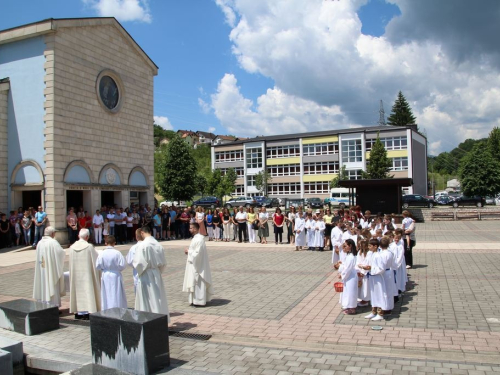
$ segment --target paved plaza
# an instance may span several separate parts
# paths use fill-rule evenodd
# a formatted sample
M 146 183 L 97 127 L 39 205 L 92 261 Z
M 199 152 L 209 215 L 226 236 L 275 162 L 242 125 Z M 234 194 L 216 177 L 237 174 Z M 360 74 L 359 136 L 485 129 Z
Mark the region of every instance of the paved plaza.
M 500 234 L 498 221 L 418 223 L 417 245 L 414 251 L 415 268 L 409 271 L 409 289 L 387 320 L 381 323 L 382 331 L 371 330 L 373 323 L 362 318 L 369 310 L 360 308 L 354 316 L 342 315 L 339 304 L 339 296 L 332 287 L 338 276 L 331 264 L 331 252 L 294 251 L 292 245 L 219 243 L 209 242 L 208 246 L 215 291 L 214 300 L 203 309 L 188 306 L 186 295 L 181 292 L 186 257 L 183 252 L 189 241 L 164 241 L 168 265 L 164 278 L 172 319 L 172 331 L 213 335 L 207 342 L 171 336 L 172 374 L 196 371 L 212 373 L 251 374 L 348 374 L 367 373 L 390 374 L 446 373 L 457 374 L 484 374 L 500 372 Z M 60 330 L 29 337 L 7 331 L 0 334 L 23 341 L 33 367 L 42 367 L 54 360 L 74 366 L 91 362 L 89 326 L 73 324 L 72 317 L 63 317 Z M 0 301 L 31 297 L 34 268 L 34 250 L 0 254 Z M 131 268 L 124 271 L 129 308 L 135 304 Z M 118 246 L 125 256 L 130 246 Z M 63 303 L 66 307 L 70 299 L 64 296 Z

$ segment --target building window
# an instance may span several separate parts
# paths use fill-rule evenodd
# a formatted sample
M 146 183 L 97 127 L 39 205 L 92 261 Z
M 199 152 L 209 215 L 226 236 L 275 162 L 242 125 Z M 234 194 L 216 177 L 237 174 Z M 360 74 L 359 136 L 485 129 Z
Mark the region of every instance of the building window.
M 349 180 L 355 180 L 360 179 L 362 178 L 361 174 L 361 170 L 347 170 L 347 176 Z
M 319 181 L 315 182 L 305 182 L 304 185 L 304 194 L 328 194 L 330 191 L 329 182 L 327 181 Z
M 215 152 L 215 162 L 217 163 L 222 162 L 226 162 L 243 161 L 243 151 L 241 150 L 236 150 L 232 151 L 225 151 Z
M 236 185 L 235 192 L 234 190 L 233 195 L 240 196 L 244 194 L 244 186 L 242 185 Z
M 244 175 L 244 168 L 242 167 L 236 167 L 232 168 L 235 170 L 237 176 L 239 177 L 243 177 Z M 224 177 L 229 169 L 229 168 L 220 168 L 221 173 L 222 177 L 223 175 Z
M 304 163 L 304 175 L 319 174 L 331 174 L 338 173 L 339 169 L 339 162 L 333 161 L 331 162 L 324 162 L 308 163 Z
M 249 175 L 245 178 L 247 178 L 247 186 L 255 186 L 255 180 L 256 176 L 254 175 Z
M 343 163 L 347 163 L 362 162 L 362 145 L 360 139 L 356 139 L 352 140 L 342 140 L 342 159 Z
M 287 165 L 277 165 L 269 166 L 268 169 L 268 173 L 272 176 L 270 177 L 287 176 L 291 176 L 300 175 L 300 164 L 289 164 Z
M 394 171 L 401 171 L 408 170 L 408 158 L 406 157 L 398 157 L 396 158 L 392 158 L 392 166 L 391 170 Z
M 272 158 L 282 158 L 300 156 L 300 147 L 297 143 L 297 145 L 290 145 L 282 146 L 268 147 L 266 151 L 267 158 L 271 159 Z
M 262 150 L 261 146 L 256 148 L 247 148 L 246 151 L 246 163 L 247 169 L 254 168 L 262 168 Z
M 399 137 L 390 137 L 380 138 L 380 140 L 384 146 L 386 150 L 396 150 L 407 149 L 407 138 L 406 136 L 403 136 Z M 366 142 L 366 151 L 370 151 L 372 149 L 374 142 L 375 144 L 376 139 L 367 139 Z
M 290 183 L 275 183 L 269 184 L 268 189 L 268 194 L 271 195 L 277 195 L 296 194 L 300 194 L 300 183 L 298 182 L 292 182 Z
M 303 146 L 303 155 L 306 156 L 324 155 L 333 154 L 338 154 L 338 142 L 327 142 L 329 143 L 324 143 L 308 144 Z

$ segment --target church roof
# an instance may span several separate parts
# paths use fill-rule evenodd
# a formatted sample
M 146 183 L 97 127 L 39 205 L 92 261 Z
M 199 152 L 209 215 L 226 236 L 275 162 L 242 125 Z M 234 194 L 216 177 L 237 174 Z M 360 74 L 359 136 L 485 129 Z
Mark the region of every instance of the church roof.
M 158 67 L 126 30 L 114 17 L 92 17 L 88 18 L 51 18 L 28 24 L 18 26 L 10 29 L 0 30 L 0 45 L 51 33 L 56 32 L 58 28 L 96 26 L 111 25 L 115 26 L 136 50 L 151 67 L 156 75 L 158 72 Z

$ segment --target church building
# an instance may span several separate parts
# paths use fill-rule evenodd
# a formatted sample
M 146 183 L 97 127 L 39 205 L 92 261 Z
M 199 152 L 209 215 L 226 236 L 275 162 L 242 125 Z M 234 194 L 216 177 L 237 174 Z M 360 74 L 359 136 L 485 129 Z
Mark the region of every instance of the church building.
M 69 207 L 82 207 L 92 213 L 103 205 L 126 207 L 133 203 L 154 205 L 153 83 L 159 69 L 115 18 L 78 18 L 74 19 L 51 19 L 0 31 L 0 211 L 8 213 L 11 209 L 43 206 L 51 225 L 62 230 L 58 235 L 64 242 L 66 231 L 66 217 Z

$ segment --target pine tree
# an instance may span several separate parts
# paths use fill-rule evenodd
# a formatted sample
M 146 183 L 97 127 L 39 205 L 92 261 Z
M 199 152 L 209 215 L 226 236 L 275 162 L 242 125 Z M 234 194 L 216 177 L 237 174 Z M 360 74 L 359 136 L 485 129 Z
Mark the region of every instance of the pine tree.
M 387 120 L 387 125 L 400 126 L 404 126 L 409 125 L 416 124 L 416 119 L 412 112 L 411 108 L 401 91 L 399 91 L 398 96 L 393 106 L 390 114 Z M 417 129 L 418 132 L 418 126 Z
M 157 158 L 158 165 L 157 166 L 158 187 L 161 194 L 165 199 L 186 200 L 191 200 L 196 192 L 197 188 L 195 181 L 196 171 L 196 163 L 192 155 L 192 151 L 188 144 L 181 139 L 178 135 L 175 135 L 163 150 L 163 154 Z
M 392 165 L 392 161 L 388 158 L 386 149 L 380 140 L 379 135 L 377 135 L 377 138 L 371 149 L 370 154 L 369 162 L 367 165 L 367 171 L 362 173 L 364 179 L 385 179 L 394 177 L 389 174 Z
M 479 195 L 481 196 L 494 195 L 500 192 L 500 162 L 494 158 L 489 148 L 477 143 L 472 150 L 461 161 L 459 172 L 459 176 L 462 189 L 465 195 L 470 196 Z

